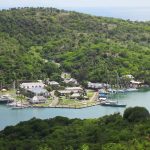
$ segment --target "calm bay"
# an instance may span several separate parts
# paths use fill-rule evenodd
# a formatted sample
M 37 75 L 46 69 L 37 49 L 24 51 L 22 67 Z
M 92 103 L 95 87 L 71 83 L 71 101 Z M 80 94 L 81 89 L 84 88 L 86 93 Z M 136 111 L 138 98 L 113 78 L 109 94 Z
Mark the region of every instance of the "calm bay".
M 43 119 L 52 118 L 56 116 L 62 116 L 70 118 L 79 118 L 83 119 L 90 118 L 97 118 L 102 116 L 120 112 L 121 114 L 126 109 L 124 108 L 110 107 L 106 107 L 98 105 L 96 106 L 80 109 L 76 109 L 56 108 L 33 108 L 19 109 L 15 109 L 15 110 L 10 108 L 5 105 L 0 105 L 0 130 L 4 129 L 7 126 L 14 125 L 20 122 L 21 121 L 25 121 L 30 119 L 34 117 Z M 140 92 L 135 92 L 124 94 L 123 94 L 117 98 L 120 103 L 126 103 L 127 105 L 127 107 L 142 106 L 146 108 L 150 111 L 150 91 L 138 91 Z

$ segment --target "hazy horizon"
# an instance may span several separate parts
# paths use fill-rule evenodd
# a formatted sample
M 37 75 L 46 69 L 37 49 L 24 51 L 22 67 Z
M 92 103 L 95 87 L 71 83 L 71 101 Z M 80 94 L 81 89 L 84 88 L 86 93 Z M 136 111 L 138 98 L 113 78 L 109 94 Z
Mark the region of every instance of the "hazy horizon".
M 62 9 L 70 11 L 75 11 L 91 15 L 99 16 L 108 17 L 118 18 L 128 20 L 128 19 L 134 21 L 150 21 L 150 7 L 53 7 L 55 8 Z M 2 7 L 0 6 L 1 11 L 3 9 L 7 9 L 16 8 L 14 7 Z M 31 7 L 33 6 L 28 6 Z M 39 7 L 41 6 L 36 6 Z M 49 7 L 51 7 L 50 5 Z M 35 6 L 34 8 L 36 8 Z

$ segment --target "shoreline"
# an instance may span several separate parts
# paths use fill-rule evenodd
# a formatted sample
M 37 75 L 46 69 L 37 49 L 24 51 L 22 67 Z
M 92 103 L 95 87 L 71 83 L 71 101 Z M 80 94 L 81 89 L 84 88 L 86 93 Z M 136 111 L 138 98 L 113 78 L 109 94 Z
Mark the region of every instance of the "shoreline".
M 38 109 L 43 108 L 62 108 L 66 109 L 64 108 L 71 109 L 81 109 L 91 107 L 96 106 L 100 104 L 100 102 L 96 102 L 96 103 L 89 105 L 76 106 L 72 106 L 70 105 L 71 106 L 64 105 L 50 106 L 33 106 L 29 105 L 31 106 L 19 107 L 15 108 L 11 107 L 9 107 L 15 110 L 17 109 L 21 109 L 34 108 L 40 108 Z
M 100 104 L 100 102 L 97 102 L 97 103 L 90 105 L 83 106 L 85 105 L 81 106 L 70 106 L 64 105 L 50 106 L 33 106 L 27 108 L 62 108 L 75 109 L 79 109 L 91 107 L 95 106 Z

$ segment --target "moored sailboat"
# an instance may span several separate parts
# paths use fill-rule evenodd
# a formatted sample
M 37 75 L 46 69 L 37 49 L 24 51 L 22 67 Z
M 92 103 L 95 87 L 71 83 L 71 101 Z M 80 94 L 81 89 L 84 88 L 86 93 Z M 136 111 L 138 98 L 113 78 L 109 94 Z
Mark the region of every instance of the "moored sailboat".
M 105 106 L 118 107 L 126 107 L 126 104 L 119 104 L 118 101 L 112 101 L 106 100 L 108 101 L 104 101 L 100 103 L 101 106 Z

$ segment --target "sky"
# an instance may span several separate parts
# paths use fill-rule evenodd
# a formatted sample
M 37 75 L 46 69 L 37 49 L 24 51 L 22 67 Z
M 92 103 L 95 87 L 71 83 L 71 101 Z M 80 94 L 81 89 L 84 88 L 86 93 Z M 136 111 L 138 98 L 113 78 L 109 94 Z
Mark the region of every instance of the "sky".
M 64 9 L 69 10 L 73 10 L 81 12 L 99 16 L 113 17 L 126 19 L 137 20 L 141 20 L 145 21 L 146 20 L 150 20 L 150 0 L 0 0 L 0 8 L 3 9 L 18 7 L 52 7 Z
M 62 7 L 103 7 L 122 7 L 150 7 L 150 0 L 0 0 L 0 6 L 3 7 L 14 7 L 19 6 L 17 7 L 30 6 L 45 6 Z

